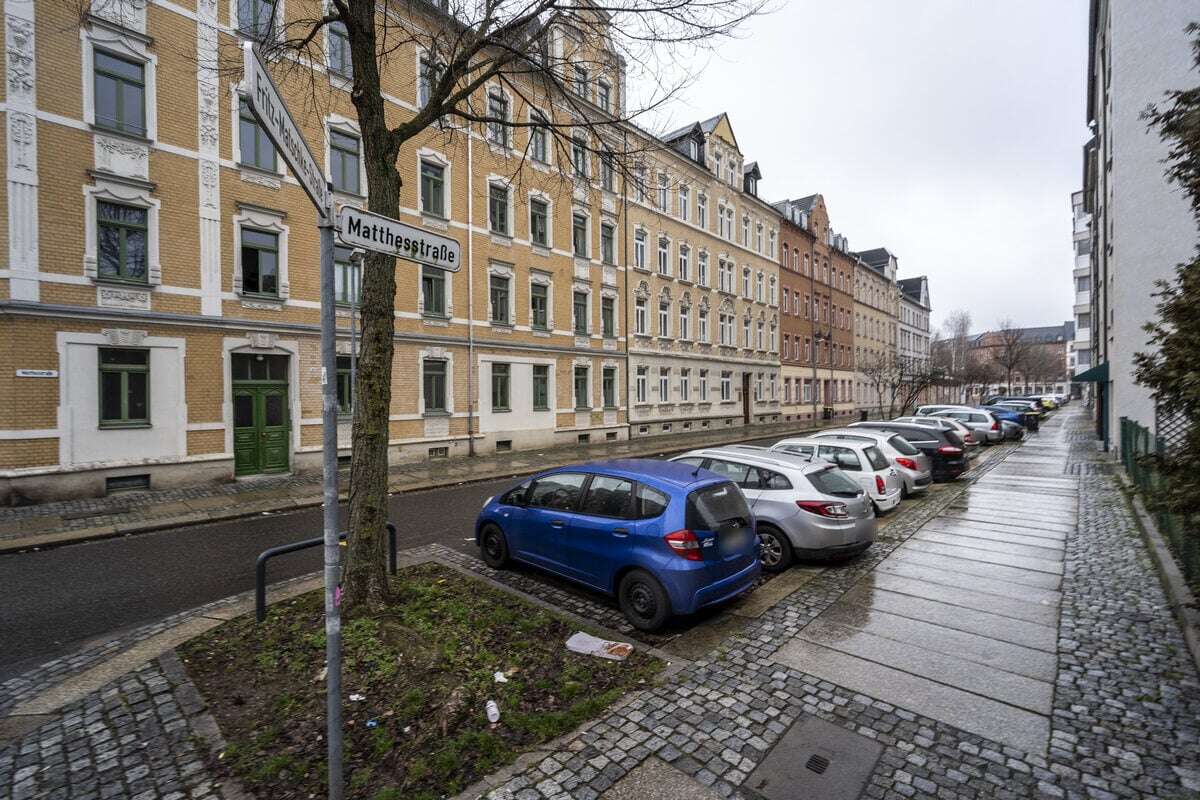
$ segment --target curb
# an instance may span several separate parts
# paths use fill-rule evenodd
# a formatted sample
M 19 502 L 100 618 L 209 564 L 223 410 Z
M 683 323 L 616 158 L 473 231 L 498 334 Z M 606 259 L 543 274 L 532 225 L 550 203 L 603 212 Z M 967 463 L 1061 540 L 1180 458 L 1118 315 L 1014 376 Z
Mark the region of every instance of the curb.
M 1196 669 L 1200 673 L 1200 608 L 1174 557 L 1162 536 L 1153 517 L 1146 508 L 1123 469 L 1117 468 L 1113 470 L 1125 492 L 1125 496 L 1131 507 L 1140 532 L 1158 573 L 1170 607 L 1178 623 Z

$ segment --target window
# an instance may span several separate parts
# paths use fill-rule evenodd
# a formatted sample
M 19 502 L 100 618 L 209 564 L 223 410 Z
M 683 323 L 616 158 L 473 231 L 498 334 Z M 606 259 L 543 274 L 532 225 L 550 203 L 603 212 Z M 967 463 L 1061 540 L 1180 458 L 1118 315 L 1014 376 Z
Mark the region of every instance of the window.
M 532 328 L 536 330 L 548 330 L 548 301 L 549 289 L 545 284 L 535 283 L 530 286 L 530 323 Z
M 788 289 L 784 288 L 782 291 L 782 301 L 781 310 L 783 314 L 788 314 L 790 307 L 790 294 Z
M 751 348 L 751 321 L 748 317 L 743 320 L 743 347 L 748 349 Z
M 669 212 L 669 176 L 665 174 L 660 174 L 658 180 L 658 209 L 664 212 Z
M 721 374 L 720 385 L 720 398 L 722 402 L 729 402 L 732 398 L 732 373 L 724 370 Z
M 601 302 L 601 312 L 602 334 L 604 338 L 615 338 L 615 299 L 611 297 L 602 297 Z
M 336 398 L 338 414 L 343 416 L 352 414 L 353 390 L 352 372 L 351 368 L 352 360 L 350 356 L 337 356 L 337 371 Z
M 659 516 L 667 509 L 670 501 L 669 496 L 644 484 L 637 484 L 636 497 L 637 515 L 639 519 L 647 519 Z
M 742 295 L 747 299 L 751 299 L 751 273 L 748 267 L 743 270 Z
M 648 321 L 647 318 L 647 304 L 645 298 L 635 298 L 635 333 L 644 335 L 647 334 Z
M 423 266 L 421 275 L 422 305 L 423 314 L 427 316 L 440 317 L 446 317 L 446 280 L 444 271 L 428 266 Z
M 95 124 L 99 127 L 139 136 L 146 136 L 145 81 L 145 69 L 142 63 L 119 57 L 100 50 L 94 50 L 94 88 Z
M 440 80 L 446 66 L 437 61 L 427 53 L 422 53 L 419 60 L 418 103 L 419 108 L 428 104 L 433 88 Z
M 248 105 L 244 99 L 239 99 L 239 136 L 240 164 L 272 172 L 277 171 L 276 152 L 269 138 L 249 109 Z
M 713 157 L 714 169 L 714 173 L 719 179 L 722 169 L 722 153 L 716 152 Z
M 669 336 L 669 303 L 664 301 L 660 302 L 658 316 L 658 334 L 661 338 Z
M 700 402 L 707 402 L 709 398 L 708 375 L 708 369 L 699 369 L 698 382 L 699 398 Z
M 602 403 L 604 407 L 610 409 L 616 407 L 616 367 L 604 367 L 602 371 Z
M 578 410 L 586 410 L 591 408 L 588 388 L 589 370 L 588 366 L 574 366 L 574 396 L 575 408 Z
M 101 201 L 97 201 L 98 244 L 97 261 L 98 277 L 103 279 L 145 283 L 149 281 L 147 265 L 148 229 L 148 209 Z
M 669 393 L 669 383 L 670 369 L 662 366 L 659 370 L 659 400 L 663 403 L 669 402 L 670 398 Z
M 335 288 L 336 302 L 343 305 L 358 304 L 360 295 L 360 265 L 351 258 L 352 250 L 342 246 L 335 246 L 334 250 L 335 272 Z
M 615 173 L 612 153 L 606 150 L 602 153 L 600 158 L 601 166 L 601 180 L 602 188 L 607 191 L 613 192 L 615 188 Z
M 1091 329 L 1091 317 L 1090 313 L 1083 313 L 1078 315 L 1077 320 L 1077 328 L 1081 330 Z
M 646 175 L 646 168 L 640 165 L 635 169 L 634 182 L 635 196 L 638 202 L 645 203 L 647 194 Z
M 697 198 L 697 223 L 699 227 L 707 229 L 707 197 L 703 194 L 699 194 Z
M 506 147 L 509 145 L 509 132 L 507 124 L 509 120 L 509 102 L 506 96 L 496 89 L 488 93 L 488 106 L 487 115 L 489 119 L 487 126 L 487 141 Z
M 335 191 L 353 194 L 360 194 L 360 142 L 357 136 L 334 129 L 330 129 L 330 165 L 332 185 Z
M 698 340 L 705 343 L 709 342 L 708 317 L 708 309 L 701 307 L 698 311 Z
M 756 227 L 755 238 L 755 248 L 756 252 L 762 253 L 763 247 L 763 227 L 761 223 L 758 223 Z
M 664 237 L 660 237 L 658 243 L 658 270 L 661 275 L 669 275 L 669 240 Z
M 492 275 L 489 281 L 489 300 L 491 308 L 490 322 L 507 325 L 510 321 L 509 310 L 509 301 L 510 297 L 509 278 L 504 276 Z
M 679 250 L 679 279 L 683 281 L 690 281 L 690 248 L 685 245 L 680 245 Z
M 609 84 L 604 81 L 598 81 L 598 95 L 597 104 L 606 112 L 611 111 L 611 88 Z
M 633 484 L 631 480 L 601 475 L 594 475 L 579 513 L 590 515 L 617 518 L 626 518 L 631 517 L 633 492 Z
M 347 31 L 344 22 L 336 21 L 329 24 L 328 29 L 328 63 L 330 71 L 349 78 L 352 74 L 352 60 Z
M 533 197 L 530 201 L 530 239 L 533 244 L 545 247 L 549 246 L 548 232 L 549 228 L 548 222 L 549 208 L 548 203 L 544 200 Z
M 241 255 L 243 292 L 247 294 L 278 296 L 279 245 L 278 234 L 249 228 L 241 228 Z
M 610 224 L 604 222 L 601 226 L 601 259 L 604 264 L 615 264 L 615 258 L 614 227 Z
M 589 324 L 588 306 L 588 296 L 586 292 L 575 291 L 573 294 L 573 329 L 576 336 L 587 336 Z
M 548 137 L 547 128 L 542 125 L 535 125 L 530 132 L 530 155 L 534 160 L 544 164 L 549 163 L 548 152 Z M 532 113 L 533 123 L 545 123 L 544 115 L 536 111 Z
M 647 385 L 648 381 L 648 367 L 640 366 L 636 368 L 635 387 L 635 401 L 638 403 L 646 403 L 647 399 L 648 389 Z
M 444 413 L 447 409 L 447 362 L 439 359 L 424 359 L 423 364 L 423 388 L 424 410 L 427 413 L 433 412 Z
M 135 349 L 100 348 L 98 354 L 100 389 L 99 423 L 101 427 L 150 425 L 149 403 L 149 349 Z
M 576 508 L 587 475 L 583 473 L 559 473 L 536 480 L 529 490 L 526 502 L 529 506 L 565 510 L 572 510 Z
M 506 363 L 491 363 L 491 402 L 493 411 L 510 411 L 510 365 Z
M 640 230 L 635 232 L 634 253 L 634 264 L 635 268 L 646 269 L 646 251 L 647 239 L 646 232 Z
M 549 410 L 549 365 L 532 365 L 532 401 L 534 410 Z
M 680 186 L 678 190 L 678 202 L 680 219 L 684 221 L 688 221 L 690 208 L 690 189 L 686 186 Z
M 756 274 L 755 291 L 755 298 L 759 303 L 764 301 L 764 274 L 760 272 Z
M 270 28 L 274 7 L 274 0 L 238 0 L 238 30 L 244 35 L 259 41 L 264 41 L 268 39 L 271 33 Z
M 748 216 L 743 216 L 742 221 L 742 236 L 741 241 L 742 245 L 748 248 L 750 245 L 750 221 Z
M 579 136 L 572 137 L 572 157 L 573 173 L 576 178 L 581 179 L 586 179 L 588 175 L 588 158 L 587 145 L 584 139 Z
M 509 232 L 508 215 L 508 188 L 502 185 L 489 184 L 489 214 L 490 228 L 492 232 L 507 236 Z
M 690 338 L 690 308 L 681 305 L 680 309 L 679 322 L 678 338 L 686 340 Z
M 586 99 L 588 95 L 588 74 L 585 68 L 578 66 L 574 66 L 573 69 L 572 87 L 575 94 L 580 97 Z
M 764 323 L 761 319 L 757 324 L 756 333 L 756 345 L 757 349 L 762 350 L 764 349 Z
M 439 217 L 446 218 L 445 195 L 445 167 L 441 165 L 430 161 L 422 160 L 420 165 L 421 179 L 421 212 Z
M 708 263 L 708 253 L 702 250 L 698 255 L 698 270 L 697 281 L 699 285 L 705 287 L 709 286 Z
M 586 216 L 582 214 L 577 213 L 572 216 L 572 234 L 573 252 L 576 258 L 588 258 L 588 241 L 587 228 L 588 220 Z

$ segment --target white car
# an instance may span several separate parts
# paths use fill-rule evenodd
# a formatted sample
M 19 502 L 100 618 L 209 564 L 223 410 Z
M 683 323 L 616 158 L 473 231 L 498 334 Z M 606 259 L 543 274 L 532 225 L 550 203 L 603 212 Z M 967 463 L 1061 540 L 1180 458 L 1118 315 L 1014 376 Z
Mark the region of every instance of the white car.
M 831 441 L 814 437 L 781 440 L 772 446 L 772 450 L 787 452 L 823 459 L 836 465 L 849 477 L 861 486 L 872 501 L 877 513 L 883 513 L 894 508 L 900 503 L 903 491 L 903 480 L 875 442 L 846 439 Z

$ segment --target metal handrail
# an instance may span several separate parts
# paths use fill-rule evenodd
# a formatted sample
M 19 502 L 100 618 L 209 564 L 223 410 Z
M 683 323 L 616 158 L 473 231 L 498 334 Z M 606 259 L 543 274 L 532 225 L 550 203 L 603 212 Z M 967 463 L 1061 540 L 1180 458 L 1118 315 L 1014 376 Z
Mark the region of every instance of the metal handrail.
M 266 570 L 268 561 L 275 557 L 322 545 L 324 541 L 323 536 L 268 548 L 258 555 L 255 566 L 255 593 L 256 621 L 261 622 L 266 618 Z M 396 526 L 388 521 L 385 525 L 388 535 L 387 566 L 389 575 L 395 575 L 397 571 L 397 543 Z M 344 532 L 338 537 L 344 542 L 349 536 Z

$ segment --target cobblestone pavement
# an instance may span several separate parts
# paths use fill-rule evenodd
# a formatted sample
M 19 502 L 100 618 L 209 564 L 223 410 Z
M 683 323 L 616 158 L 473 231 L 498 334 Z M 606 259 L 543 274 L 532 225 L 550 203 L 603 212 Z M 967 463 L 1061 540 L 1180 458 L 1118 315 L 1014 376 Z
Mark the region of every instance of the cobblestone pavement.
M 794 722 L 809 714 L 833 722 L 884 746 L 862 796 L 874 798 L 1200 797 L 1200 684 L 1126 505 L 1082 431 L 1082 416 L 1067 410 L 1051 420 L 1034 440 L 1070 443 L 1069 474 L 1079 475 L 1079 527 L 1067 537 L 1051 734 L 1046 752 L 1027 752 L 983 738 L 878 698 L 773 662 L 775 653 L 954 500 L 958 492 L 936 495 L 888 525 L 876 546 L 852 563 L 822 571 L 705 657 L 673 676 L 670 682 L 636 695 L 567 738 L 537 763 L 503 775 L 489 798 L 597 798 L 633 769 L 656 757 L 720 796 L 761 800 L 747 778 Z M 0 797 L 70 797 L 203 798 L 223 796 L 206 774 L 194 736 L 209 721 L 183 675 L 172 671 L 169 657 L 145 666 L 65 709 L 38 729 L 0 745 Z M 605 601 L 517 572 L 496 573 L 443 547 L 431 546 L 428 552 L 617 629 L 623 623 Z M 0 686 L 0 707 L 7 707 L 126 644 L 99 643 L 79 664 L 68 659 Z

